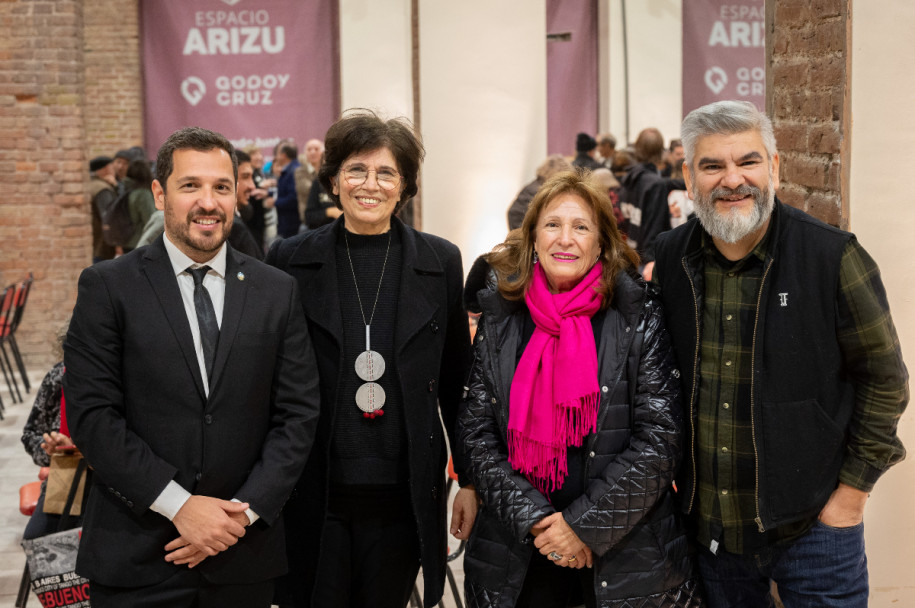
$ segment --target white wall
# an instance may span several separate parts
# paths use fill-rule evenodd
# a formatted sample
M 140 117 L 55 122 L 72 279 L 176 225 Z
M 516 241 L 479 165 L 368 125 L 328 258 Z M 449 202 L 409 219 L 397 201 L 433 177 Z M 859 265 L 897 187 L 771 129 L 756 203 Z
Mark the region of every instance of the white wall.
M 915 122 L 910 102 L 915 98 L 915 40 L 912 36 L 912 25 L 915 21 L 915 4 L 890 0 L 852 2 L 852 57 L 851 80 L 852 100 L 850 228 L 879 265 L 910 374 L 915 371 L 915 208 L 908 169 L 915 166 Z M 912 575 L 915 562 L 915 518 L 911 517 L 915 495 L 915 409 L 911 404 L 900 425 L 901 436 L 909 451 L 909 458 L 889 471 L 878 483 L 866 509 L 866 532 L 872 593 L 871 608 L 915 605 L 915 580 Z
M 411 0 L 386 0 L 382 2 L 367 0 L 339 0 L 340 22 L 341 99 L 342 109 L 364 107 L 376 110 L 388 117 L 405 116 L 412 119 L 413 113 L 412 82 L 412 57 Z
M 657 127 L 665 137 L 665 143 L 674 138 L 679 138 L 679 130 L 682 119 L 681 67 L 682 43 L 682 0 L 626 0 L 625 6 L 629 75 L 629 112 L 628 133 L 625 112 L 625 86 L 623 53 L 622 0 L 603 0 L 609 4 L 606 14 L 608 20 L 609 43 L 607 47 L 610 56 L 604 60 L 609 64 L 609 117 L 601 117 L 602 130 L 606 124 L 618 140 L 618 147 L 622 147 L 626 141 L 633 142 L 641 130 L 648 127 Z
M 522 186 L 533 179 L 536 166 L 546 157 L 546 13 L 544 0 L 467 0 L 442 4 L 437 0 L 420 0 L 420 72 L 422 130 L 427 151 L 423 177 L 423 229 L 457 243 L 463 252 L 465 271 L 476 257 L 503 240 L 507 231 L 506 210 Z

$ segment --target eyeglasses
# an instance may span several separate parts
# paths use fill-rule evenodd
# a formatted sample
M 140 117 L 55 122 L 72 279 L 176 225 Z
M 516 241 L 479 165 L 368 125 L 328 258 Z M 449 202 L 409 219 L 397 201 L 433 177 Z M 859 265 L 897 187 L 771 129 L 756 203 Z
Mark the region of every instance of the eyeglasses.
M 366 168 L 358 165 L 342 170 L 344 178 L 350 186 L 359 186 L 366 183 L 369 173 L 374 172 L 376 181 L 379 187 L 385 190 L 394 190 L 400 184 L 401 176 L 394 170 L 387 168 L 382 168 L 378 170 Z

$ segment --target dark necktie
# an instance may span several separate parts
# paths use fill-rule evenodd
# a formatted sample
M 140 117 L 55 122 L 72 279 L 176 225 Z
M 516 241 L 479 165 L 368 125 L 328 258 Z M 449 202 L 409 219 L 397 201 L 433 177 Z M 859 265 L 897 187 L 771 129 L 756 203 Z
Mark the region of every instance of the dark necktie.
M 210 268 L 208 265 L 196 269 L 188 268 L 188 272 L 192 275 L 195 284 L 194 293 L 194 303 L 198 321 L 208 383 L 210 381 L 219 335 L 219 329 L 213 304 L 208 291 L 203 284 L 203 280 Z

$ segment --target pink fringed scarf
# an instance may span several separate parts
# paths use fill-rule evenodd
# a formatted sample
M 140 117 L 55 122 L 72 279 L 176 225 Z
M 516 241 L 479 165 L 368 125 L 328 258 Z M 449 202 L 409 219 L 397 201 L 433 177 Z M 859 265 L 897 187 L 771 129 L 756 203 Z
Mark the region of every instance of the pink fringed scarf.
M 560 487 L 568 473 L 567 446 L 580 446 L 584 437 L 596 428 L 599 395 L 597 357 L 591 318 L 600 308 L 604 296 L 595 291 L 601 277 L 601 265 L 597 263 L 571 291 L 557 294 L 550 293 L 541 265 L 536 263 L 533 279 L 525 299 L 535 325 L 535 330 L 519 361 L 511 386 L 508 431 L 509 464 L 528 478 L 541 492 L 548 493 Z

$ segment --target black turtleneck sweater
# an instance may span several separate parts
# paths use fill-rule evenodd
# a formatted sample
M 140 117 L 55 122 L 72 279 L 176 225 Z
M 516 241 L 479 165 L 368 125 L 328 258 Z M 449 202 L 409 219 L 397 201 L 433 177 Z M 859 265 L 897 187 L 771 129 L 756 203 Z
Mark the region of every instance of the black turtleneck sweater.
M 404 484 L 408 476 L 406 435 L 403 402 L 394 355 L 394 333 L 402 267 L 402 242 L 400 232 L 393 226 L 389 232 L 378 235 L 359 235 L 340 229 L 335 248 L 337 273 L 343 328 L 343 356 L 338 387 L 331 454 L 331 483 L 335 485 L 357 485 L 370 486 Z M 386 368 L 382 376 L 375 381 L 385 390 L 384 414 L 373 419 L 364 417 L 355 400 L 356 391 L 365 382 L 355 373 L 356 357 L 365 350 L 365 324 L 371 322 L 371 348 L 384 359 Z M 376 292 L 379 299 L 373 313 Z M 390 249 L 385 260 L 390 238 Z

